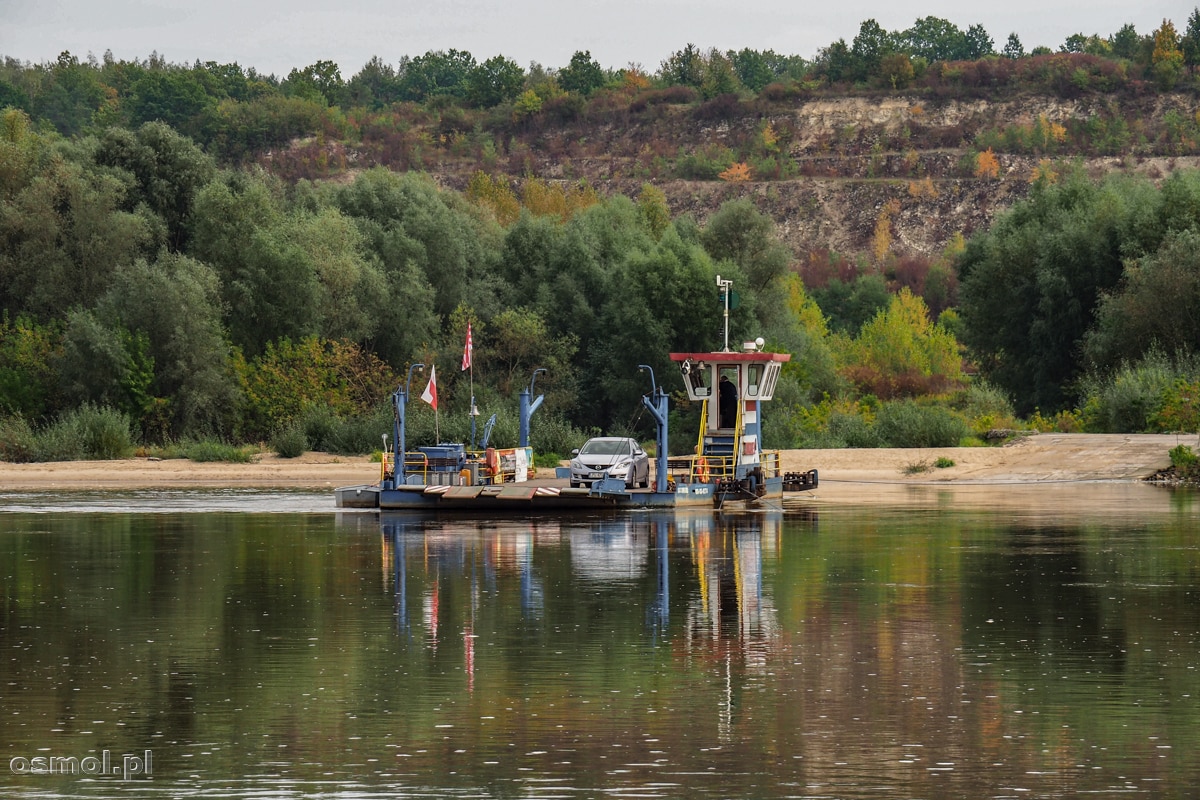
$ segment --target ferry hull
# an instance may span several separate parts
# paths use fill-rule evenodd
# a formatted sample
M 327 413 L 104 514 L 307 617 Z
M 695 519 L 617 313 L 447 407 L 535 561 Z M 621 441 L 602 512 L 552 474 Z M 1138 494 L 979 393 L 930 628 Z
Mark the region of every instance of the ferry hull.
M 701 508 L 729 505 L 753 505 L 765 501 L 782 499 L 783 493 L 783 478 L 765 480 L 762 494 L 751 497 L 720 491 L 717 483 L 679 484 L 673 492 L 594 490 L 528 483 L 487 486 L 405 486 L 389 489 L 374 487 L 344 487 L 336 491 L 338 508 L 377 508 L 383 510 L 411 510 L 504 513 L 524 514 L 541 511 Z M 370 506 L 372 493 L 376 504 Z

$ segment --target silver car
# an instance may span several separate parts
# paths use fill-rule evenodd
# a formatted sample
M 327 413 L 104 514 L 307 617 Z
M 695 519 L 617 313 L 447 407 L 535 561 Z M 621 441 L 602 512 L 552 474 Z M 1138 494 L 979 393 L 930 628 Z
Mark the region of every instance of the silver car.
M 597 437 L 589 440 L 579 449 L 572 451 L 573 458 L 570 463 L 570 483 L 571 487 L 590 486 L 595 481 L 607 478 L 622 479 L 629 488 L 649 486 L 650 458 L 635 439 L 622 437 Z

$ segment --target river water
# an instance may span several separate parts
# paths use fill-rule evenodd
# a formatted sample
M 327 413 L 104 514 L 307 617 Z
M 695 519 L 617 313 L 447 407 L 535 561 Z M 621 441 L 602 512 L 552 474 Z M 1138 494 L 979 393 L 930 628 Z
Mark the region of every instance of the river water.
M 168 797 L 191 798 L 869 798 L 1191 797 L 1200 783 L 1200 495 L 1139 486 L 1097 485 L 1006 490 L 993 500 L 938 490 L 906 490 L 888 502 L 833 506 L 801 500 L 760 512 L 481 519 L 333 513 L 329 496 L 283 493 L 156 493 L 73 495 L 0 494 L 0 796 L 27 798 Z

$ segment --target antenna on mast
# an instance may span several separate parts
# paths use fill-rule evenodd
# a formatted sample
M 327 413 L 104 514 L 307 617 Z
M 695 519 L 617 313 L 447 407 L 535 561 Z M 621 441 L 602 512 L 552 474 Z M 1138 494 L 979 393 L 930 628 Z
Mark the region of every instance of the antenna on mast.
M 724 343 L 722 352 L 729 352 L 729 322 L 730 300 L 730 294 L 733 280 L 723 280 L 720 275 L 716 275 L 716 281 L 717 287 L 723 296 L 724 332 Z

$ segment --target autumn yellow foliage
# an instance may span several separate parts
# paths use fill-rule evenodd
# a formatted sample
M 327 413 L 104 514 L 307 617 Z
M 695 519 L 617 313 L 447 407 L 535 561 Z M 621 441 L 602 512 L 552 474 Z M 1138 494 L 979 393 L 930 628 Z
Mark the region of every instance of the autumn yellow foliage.
M 910 181 L 908 187 L 908 192 L 911 197 L 919 199 L 934 199 L 938 197 L 939 193 L 930 176 L 918 181 Z
M 744 162 L 736 162 L 722 172 L 717 177 L 726 182 L 742 182 L 749 181 L 751 177 L 750 167 Z
M 468 200 L 478 206 L 488 209 L 500 224 L 506 226 L 516 221 L 520 213 L 520 203 L 504 178 L 491 176 L 480 170 L 473 175 L 466 189 L 466 196 Z
M 599 202 L 598 193 L 584 180 L 568 189 L 558 183 L 551 183 L 540 178 L 530 177 L 525 182 L 522 188 L 522 202 L 529 211 L 536 215 L 554 216 L 565 222 L 581 210 Z
M 892 241 L 891 231 L 892 217 L 900 211 L 901 206 L 899 200 L 893 199 L 883 205 L 877 218 L 872 243 L 872 252 L 877 262 L 882 262 L 890 250 Z
M 975 177 L 983 179 L 998 179 L 1000 168 L 999 162 L 990 146 L 988 149 L 977 154 L 975 173 Z

